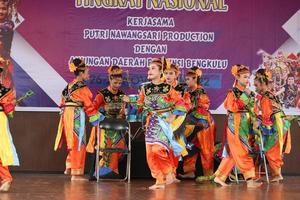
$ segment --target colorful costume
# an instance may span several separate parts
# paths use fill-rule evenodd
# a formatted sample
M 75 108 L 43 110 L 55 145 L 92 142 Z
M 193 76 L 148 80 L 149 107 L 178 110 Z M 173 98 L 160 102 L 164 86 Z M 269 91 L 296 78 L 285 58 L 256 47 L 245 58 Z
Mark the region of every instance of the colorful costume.
M 255 112 L 260 115 L 258 116 L 261 120 L 260 126 L 260 130 L 262 133 L 266 155 L 269 165 L 272 171 L 272 176 L 281 176 L 281 167 L 283 164 L 283 156 L 282 154 L 284 150 L 286 154 L 289 153 L 291 148 L 290 141 L 290 136 L 289 132 L 290 122 L 284 119 L 285 114 L 284 113 L 280 102 L 278 98 L 268 91 L 258 96 L 257 103 L 258 108 Z M 286 140 L 287 142 L 285 146 L 285 150 L 283 149 Z
M 13 143 L 12 137 L 9 129 L 9 125 L 7 116 L 10 116 L 14 110 L 15 106 L 13 103 L 14 99 L 15 101 L 15 96 L 13 90 L 5 87 L 2 85 L 0 85 L 0 178 L 2 183 L 5 182 L 10 182 L 12 181 L 12 177 L 9 171 L 8 166 L 19 166 L 19 162 L 15 147 Z
M 1 75 L 1 81 L 4 86 L 8 88 L 12 88 L 14 91 L 14 86 L 12 78 L 13 70 L 13 65 L 12 60 L 10 56 L 12 42 L 14 30 L 14 24 L 10 19 L 9 21 L 8 19 L 1 23 L 0 24 L 0 40 L 2 50 L 1 48 L 0 53 L 2 58 L 6 60 L 6 65 L 3 67 L 3 71 Z
M 173 172 L 173 164 L 170 158 L 170 153 L 169 149 L 172 149 L 175 157 L 179 156 L 184 149 L 181 145 L 177 143 L 173 134 L 173 130 L 170 124 L 163 119 L 171 114 L 179 116 L 183 116 L 186 112 L 186 108 L 183 100 L 179 93 L 169 85 L 165 83 L 163 83 L 156 85 L 152 83 L 148 83 L 150 84 L 144 85 L 139 95 L 138 105 L 149 111 L 149 114 L 147 118 L 145 139 L 146 145 L 146 154 L 148 165 L 151 171 L 152 176 L 156 179 L 156 184 L 164 184 L 167 175 Z
M 223 158 L 220 165 L 218 169 L 215 173 L 215 175 L 225 182 L 225 181 L 235 165 L 237 166 L 239 170 L 243 173 L 245 180 L 252 179 L 255 177 L 255 170 L 253 160 L 248 154 L 251 153 L 252 149 L 249 143 L 251 129 L 252 129 L 249 109 L 253 109 L 254 106 L 255 96 L 253 92 L 249 94 L 245 92 L 245 88 L 237 84 L 233 89 L 229 91 L 225 100 L 224 105 L 228 112 L 227 119 L 226 138 L 225 145 L 223 151 Z
M 68 85 L 62 92 L 61 110 L 61 114 L 54 150 L 57 150 L 62 144 L 63 139 L 65 139 L 67 145 L 68 153 L 69 151 L 66 161 L 66 171 L 71 170 L 71 175 L 80 175 L 84 174 L 84 170 L 86 150 L 85 117 L 85 112 L 89 118 L 89 122 L 93 123 L 103 117 L 94 107 L 92 100 L 92 94 L 90 90 L 83 81 L 79 81 L 70 86 Z
M 122 98 L 125 94 L 120 90 L 114 92 L 110 86 L 100 91 L 95 98 L 94 103 L 94 107 L 98 110 L 100 109 L 106 118 L 121 119 L 125 119 L 124 104 Z M 118 153 L 116 152 L 112 153 L 108 152 L 101 152 L 100 154 L 101 158 L 99 162 L 100 168 L 99 175 L 103 177 L 106 176 L 114 175 L 118 174 L 118 163 L 122 156 L 122 153 Z M 105 130 L 101 129 L 100 132 L 100 148 L 110 148 L 125 149 L 125 140 L 122 136 L 119 131 L 113 130 Z M 96 128 L 93 128 L 87 149 L 87 151 L 91 153 L 94 152 L 94 149 L 96 137 Z
M 200 150 L 199 154 L 200 154 L 204 176 L 209 176 L 213 174 L 214 160 L 213 161 L 214 154 L 214 150 L 215 134 L 216 130 L 214 121 L 209 111 L 210 101 L 207 94 L 204 89 L 200 85 L 195 91 L 189 91 L 189 94 L 191 102 L 191 109 L 187 117 L 186 122 L 186 126 L 185 135 L 187 138 L 188 143 L 192 143 Z M 198 154 L 198 152 L 192 156 L 185 159 L 184 168 L 184 172 L 187 173 L 195 170 L 196 161 Z
M 182 158 L 183 157 L 188 155 L 188 151 L 186 149 L 186 139 L 184 134 L 185 126 L 184 120 L 182 123 L 178 124 L 178 128 L 175 130 L 173 130 L 176 141 L 182 146 L 183 150 L 181 153 Z M 185 101 L 185 105 L 187 112 L 190 108 L 190 103 L 189 99 L 190 99 L 189 93 L 187 93 L 185 92 L 185 88 L 181 83 L 180 85 L 176 79 L 172 85 L 172 86 L 181 96 L 184 100 Z M 179 162 L 180 158 L 180 156 L 175 157 L 173 153 L 171 153 L 170 156 L 172 160 L 173 164 L 173 170 L 175 175 L 176 175 Z M 184 116 L 180 116 L 184 118 L 186 117 Z M 172 149 L 169 150 L 172 151 Z

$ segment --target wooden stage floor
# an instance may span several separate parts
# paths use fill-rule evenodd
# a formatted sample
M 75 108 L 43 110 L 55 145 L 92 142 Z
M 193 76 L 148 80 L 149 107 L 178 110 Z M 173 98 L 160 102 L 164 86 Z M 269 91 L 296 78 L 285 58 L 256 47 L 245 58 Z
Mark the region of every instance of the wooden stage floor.
M 225 189 L 209 183 L 201 184 L 197 184 L 191 180 L 182 181 L 181 183 L 169 185 L 165 190 L 161 190 L 151 191 L 146 188 L 153 183 L 153 180 L 135 179 L 129 184 L 121 182 L 93 182 L 83 181 L 71 182 L 68 177 L 62 175 L 34 174 L 14 174 L 14 181 L 10 191 L 7 193 L 0 193 L 0 200 L 75 200 L 99 200 L 103 199 L 112 200 L 124 199 L 151 200 L 169 200 L 184 199 L 188 200 L 197 199 L 203 199 L 207 200 L 218 199 L 231 200 L 229 199 L 250 200 L 263 199 L 282 200 L 286 199 L 291 200 L 296 199 L 300 199 L 300 176 L 287 176 L 282 184 L 264 184 L 260 189 L 247 189 L 244 184 L 234 185 Z

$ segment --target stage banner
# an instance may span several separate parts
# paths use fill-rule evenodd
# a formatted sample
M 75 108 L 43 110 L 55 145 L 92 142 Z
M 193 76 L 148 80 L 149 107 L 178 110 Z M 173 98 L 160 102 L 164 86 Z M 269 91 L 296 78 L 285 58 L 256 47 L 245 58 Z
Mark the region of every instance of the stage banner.
M 8 9 L 7 14 L 0 14 L 1 28 L 0 34 L 2 55 L 6 68 L 2 76 L 2 82 L 15 88 L 18 97 L 25 97 L 19 104 L 18 110 L 38 111 L 47 111 L 58 110 L 61 92 L 75 76 L 68 71 L 68 63 L 75 57 L 83 58 L 90 68 L 91 78 L 87 83 L 94 93 L 108 85 L 107 70 L 109 65 L 120 65 L 125 72 L 122 88 L 127 94 L 137 94 L 139 85 L 147 80 L 147 66 L 151 59 L 164 56 L 180 66 L 182 73 L 179 81 L 184 82 L 184 75 L 188 69 L 194 66 L 199 66 L 203 71 L 202 84 L 207 91 L 211 101 L 211 112 L 219 114 L 224 113 L 223 102 L 227 92 L 232 86 L 234 80 L 229 70 L 233 64 L 242 64 L 250 66 L 252 71 L 262 68 L 270 68 L 274 73 L 274 92 L 280 97 L 288 114 L 299 114 L 300 100 L 300 33 L 300 0 L 294 0 L 282 1 L 266 0 L 238 1 L 234 0 L 53 0 L 49 1 L 33 0 L 12 0 L 6 5 Z M 34 95 L 28 95 L 28 91 L 33 91 Z

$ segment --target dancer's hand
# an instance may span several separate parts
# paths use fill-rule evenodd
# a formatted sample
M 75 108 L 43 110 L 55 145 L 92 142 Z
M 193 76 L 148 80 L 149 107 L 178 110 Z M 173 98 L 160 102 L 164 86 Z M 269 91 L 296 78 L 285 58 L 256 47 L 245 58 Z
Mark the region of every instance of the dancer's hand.
M 124 95 L 122 99 L 124 102 L 129 103 L 130 102 L 130 98 L 126 95 Z

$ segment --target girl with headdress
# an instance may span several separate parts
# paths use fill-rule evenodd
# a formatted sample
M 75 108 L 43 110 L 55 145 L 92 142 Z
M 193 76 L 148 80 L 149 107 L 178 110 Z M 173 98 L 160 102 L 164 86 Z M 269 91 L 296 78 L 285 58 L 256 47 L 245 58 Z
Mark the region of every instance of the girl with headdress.
M 152 177 L 156 178 L 156 183 L 148 189 L 164 189 L 166 184 L 174 183 L 175 179 L 173 171 L 173 164 L 169 153 L 174 153 L 175 157 L 179 156 L 184 148 L 175 140 L 171 123 L 175 120 L 176 116 L 180 116 L 186 114 L 186 108 L 183 100 L 181 96 L 173 87 L 162 80 L 163 71 L 165 67 L 165 62 L 161 59 L 153 59 L 148 68 L 148 78 L 151 82 L 143 86 L 139 95 L 138 105 L 149 112 L 147 119 L 145 139 L 146 145 L 146 152 L 147 162 L 151 171 Z M 169 151 L 172 147 L 172 152 Z
M 12 117 L 13 112 L 15 107 L 15 96 L 13 90 L 2 85 L 2 82 L 0 85 L 0 143 L 0 180 L 1 182 L 0 191 L 8 191 L 10 187 L 12 180 L 13 180 L 9 170 L 8 166 L 13 166 L 11 165 L 17 166 L 19 165 L 19 161 L 9 128 L 8 117 Z M 0 59 L 0 75 L 3 70 L 3 59 Z
M 266 156 L 269 165 L 271 169 L 273 178 L 270 182 L 278 182 L 283 179 L 281 172 L 281 168 L 283 164 L 283 153 L 289 153 L 290 149 L 290 142 L 289 129 L 290 123 L 284 119 L 285 115 L 282 109 L 282 106 L 278 98 L 269 91 L 268 83 L 272 78 L 271 72 L 264 69 L 260 69 L 256 72 L 256 76 L 254 82 L 258 95 L 255 110 L 258 117 L 260 123 L 255 123 L 254 128 L 261 131 L 263 139 Z
M 3 67 L 3 73 L 1 74 L 1 78 L 2 84 L 6 87 L 8 87 L 14 90 L 14 86 L 12 78 L 13 70 L 13 65 L 12 60 L 10 55 L 13 36 L 14 30 L 14 23 L 12 20 L 13 15 L 14 15 L 17 23 L 18 23 L 18 14 L 16 9 L 18 1 L 19 0 L 0 0 L 0 56 L 7 60 L 8 61 L 7 65 Z
M 197 171 L 196 166 L 198 155 L 201 157 L 202 167 L 203 171 L 203 175 L 207 177 L 213 174 L 214 159 L 213 161 L 214 152 L 215 132 L 216 130 L 214 121 L 209 111 L 210 101 L 208 96 L 205 90 L 200 84 L 200 78 L 202 75 L 202 70 L 198 67 L 193 67 L 187 71 L 186 76 L 187 92 L 189 93 L 191 104 L 191 108 L 187 116 L 186 123 L 185 135 L 189 144 L 193 144 L 196 148 L 196 150 L 194 154 L 184 159 L 183 170 L 184 173 L 193 173 Z M 197 181 L 201 181 L 201 179 L 196 179 Z M 196 174 L 196 176 L 200 174 Z
M 125 106 L 124 101 L 128 101 L 127 96 L 125 96 L 124 92 L 120 90 L 122 83 L 122 69 L 118 66 L 110 66 L 108 72 L 109 86 L 106 88 L 99 91 L 94 100 L 94 107 L 98 110 L 102 110 L 103 115 L 107 118 L 120 119 L 125 119 Z M 99 162 L 100 168 L 99 174 L 100 178 L 117 178 L 119 174 L 118 165 L 123 153 L 119 153 L 115 152 L 114 153 L 106 152 L 101 152 L 101 158 Z M 121 134 L 117 131 L 113 130 L 105 130 L 100 130 L 100 136 L 101 140 L 100 148 L 117 148 L 124 149 L 125 145 L 125 141 Z M 95 138 L 95 127 L 92 131 L 87 149 L 90 153 L 94 152 Z M 91 174 L 91 179 L 94 179 L 94 173 L 93 164 Z
M 191 106 L 190 97 L 188 92 L 185 92 L 185 86 L 177 81 L 180 74 L 180 70 L 178 66 L 175 64 L 170 62 L 172 61 L 168 59 L 162 59 L 165 63 L 166 68 L 165 66 L 163 73 L 163 77 L 166 83 L 172 86 L 176 91 L 180 93 L 181 97 L 185 100 L 185 105 L 187 110 L 189 110 Z M 181 152 L 181 156 L 176 157 L 172 156 L 175 154 L 171 153 L 170 155 L 172 158 L 174 166 L 173 165 L 174 175 L 176 175 L 179 162 L 179 160 L 183 157 L 188 155 L 188 153 L 185 147 L 186 147 L 186 139 L 184 135 L 185 123 L 184 124 L 185 115 L 179 117 L 183 119 L 182 120 L 178 119 L 177 122 L 176 128 L 173 129 L 174 133 L 174 135 L 178 143 L 183 146 L 183 151 Z M 180 181 L 176 179 L 175 182 L 176 182 Z M 169 150 L 172 151 L 172 149 Z
M 254 181 L 255 175 L 255 169 L 253 161 L 249 154 L 253 151 L 249 143 L 250 136 L 250 132 L 252 128 L 250 114 L 252 115 L 254 106 L 255 98 L 255 94 L 248 89 L 249 83 L 250 74 L 249 67 L 242 65 L 234 65 L 231 70 L 232 74 L 235 78 L 235 82 L 233 87 L 228 93 L 224 102 L 224 108 L 228 111 L 227 116 L 226 139 L 224 142 L 223 154 L 223 158 L 218 169 L 215 174 L 214 182 L 223 186 L 228 186 L 225 182 L 228 176 L 231 172 L 235 165 L 240 170 L 244 177 L 247 182 L 247 187 L 251 187 L 253 188 L 258 187 L 263 183 L 256 182 Z
M 72 175 L 71 180 L 83 180 L 84 169 L 86 153 L 86 145 L 85 122 L 85 114 L 89 117 L 89 121 L 93 126 L 97 125 L 99 121 L 104 119 L 104 116 L 98 112 L 95 108 L 93 104 L 92 98 L 92 94 L 90 90 L 84 82 L 89 79 L 89 70 L 84 61 L 76 57 L 69 65 L 69 70 L 76 75 L 74 80 L 70 82 L 62 92 L 62 98 L 60 106 L 61 110 L 60 116 L 60 120 L 57 133 L 54 150 L 57 150 L 62 144 L 62 140 L 66 141 L 67 148 L 68 154 L 66 161 L 66 169 L 64 173 L 67 175 Z

